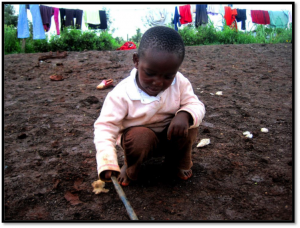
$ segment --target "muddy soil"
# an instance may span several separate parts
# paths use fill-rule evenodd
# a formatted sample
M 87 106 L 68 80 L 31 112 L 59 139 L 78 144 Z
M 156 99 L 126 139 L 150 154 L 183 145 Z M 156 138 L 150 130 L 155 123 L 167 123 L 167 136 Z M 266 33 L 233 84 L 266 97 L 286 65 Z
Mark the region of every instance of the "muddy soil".
M 294 221 L 293 163 L 293 44 L 248 44 L 246 45 L 225 45 L 186 47 L 186 59 L 179 70 L 192 82 L 195 93 L 206 106 L 206 115 L 200 127 L 197 142 L 208 137 L 211 143 L 201 148 L 193 147 L 193 176 L 187 182 L 167 175 L 162 164 L 163 158 L 156 158 L 145 163 L 138 181 L 123 189 L 139 219 L 143 221 L 218 221 Z M 109 193 L 94 194 L 92 184 L 97 178 L 95 151 L 93 140 L 93 124 L 98 116 L 107 93 L 113 89 L 97 90 L 96 86 L 104 79 L 113 79 L 115 85 L 128 76 L 133 66 L 132 55 L 135 50 L 128 51 L 96 51 L 68 52 L 66 57 L 39 60 L 40 57 L 50 53 L 20 54 L 6 55 L 4 59 L 3 96 L 3 104 L 4 154 L 3 158 L 4 188 L 3 196 L 4 221 L 54 221 L 58 220 L 111 221 L 130 221 L 127 213 L 112 183 L 106 183 Z M 64 76 L 63 81 L 51 81 L 49 77 L 54 74 Z M 124 163 L 122 151 L 118 149 L 119 165 Z M 250 131 L 254 137 L 248 138 L 242 134 L 246 131 Z M 261 128 L 266 128 L 270 131 L 266 133 L 261 132 Z M 217 91 L 222 91 L 223 95 L 216 95 Z

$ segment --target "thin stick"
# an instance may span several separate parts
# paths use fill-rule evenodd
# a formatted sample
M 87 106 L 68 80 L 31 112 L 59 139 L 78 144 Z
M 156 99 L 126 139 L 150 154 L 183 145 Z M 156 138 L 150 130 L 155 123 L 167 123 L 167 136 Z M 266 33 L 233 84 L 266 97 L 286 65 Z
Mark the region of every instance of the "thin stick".
M 25 50 L 26 40 L 24 39 L 22 39 L 22 43 L 21 48 L 22 52 L 26 53 L 25 52 Z
M 124 192 L 118 182 L 115 176 L 111 176 L 112 181 L 117 192 L 124 205 L 131 220 L 138 220 L 138 218 L 133 210 L 133 209 L 130 204 L 126 197 L 125 193 Z

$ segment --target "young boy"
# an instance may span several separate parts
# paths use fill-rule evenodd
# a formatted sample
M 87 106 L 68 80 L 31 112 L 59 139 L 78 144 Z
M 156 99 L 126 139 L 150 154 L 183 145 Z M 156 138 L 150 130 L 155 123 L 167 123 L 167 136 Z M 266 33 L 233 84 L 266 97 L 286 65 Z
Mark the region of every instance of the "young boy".
M 205 114 L 205 108 L 203 104 L 194 93 L 190 82 L 178 70 L 183 61 L 185 53 L 184 44 L 178 32 L 170 28 L 162 26 L 157 26 L 146 31 L 141 40 L 138 52 L 133 55 L 133 62 L 135 67 L 127 78 L 120 82 L 106 97 L 99 117 L 94 124 L 94 141 L 97 153 L 96 157 L 98 174 L 101 180 L 109 182 L 112 175 L 116 175 L 120 184 L 125 187 L 133 180 L 137 179 L 142 163 L 153 156 L 165 156 L 165 161 L 171 169 L 179 178 L 186 180 L 192 176 L 192 165 L 191 156 L 192 146 L 196 139 L 199 126 Z M 117 156 L 115 147 L 116 143 L 124 149 L 125 162 L 121 169 L 118 165 Z

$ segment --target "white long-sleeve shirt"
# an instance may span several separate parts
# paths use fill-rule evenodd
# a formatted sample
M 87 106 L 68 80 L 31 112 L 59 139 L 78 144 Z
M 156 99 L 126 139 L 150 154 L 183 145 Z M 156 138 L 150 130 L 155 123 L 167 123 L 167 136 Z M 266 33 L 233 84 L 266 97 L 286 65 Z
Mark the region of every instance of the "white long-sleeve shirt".
M 192 86 L 188 79 L 178 71 L 172 83 L 166 90 L 159 93 L 156 97 L 148 95 L 139 88 L 136 82 L 136 75 L 137 69 L 134 68 L 128 77 L 121 81 L 107 96 L 102 107 L 100 115 L 94 124 L 94 141 L 96 149 L 96 157 L 98 174 L 101 179 L 100 173 L 106 170 L 110 170 L 120 172 L 115 148 L 116 144 L 120 145 L 120 141 L 122 133 L 125 129 L 134 126 L 142 126 L 150 128 L 156 132 L 161 132 L 171 121 L 176 114 L 180 111 L 186 111 L 193 117 L 193 123 L 189 128 L 195 128 L 200 125 L 205 114 L 205 109 L 204 105 L 193 92 Z

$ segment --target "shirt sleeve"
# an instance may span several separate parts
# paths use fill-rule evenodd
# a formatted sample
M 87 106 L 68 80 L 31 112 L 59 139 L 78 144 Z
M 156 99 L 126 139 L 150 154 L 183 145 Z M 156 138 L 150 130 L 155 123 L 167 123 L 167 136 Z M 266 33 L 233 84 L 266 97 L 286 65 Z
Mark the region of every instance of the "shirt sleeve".
M 96 149 L 96 153 L 97 169 L 99 178 L 104 181 L 110 182 L 111 180 L 104 179 L 102 171 L 111 170 L 120 173 L 120 168 L 118 164 L 116 149 L 116 143 L 117 137 L 122 125 L 122 121 L 125 117 L 128 109 L 127 102 L 125 102 L 121 95 L 119 95 L 116 93 L 110 92 L 107 96 L 102 107 L 100 115 L 94 124 L 94 142 Z
M 186 77 L 182 76 L 181 76 L 179 88 L 180 87 L 181 98 L 180 101 L 180 109 L 176 112 L 176 116 L 179 111 L 185 111 L 189 113 L 192 117 L 193 119 L 193 124 L 189 127 L 191 128 L 189 129 L 198 127 L 201 123 L 205 115 L 205 108 L 204 104 L 200 101 L 193 91 L 193 90 L 192 86 L 190 82 Z

